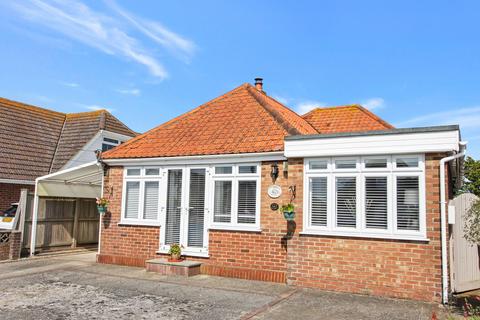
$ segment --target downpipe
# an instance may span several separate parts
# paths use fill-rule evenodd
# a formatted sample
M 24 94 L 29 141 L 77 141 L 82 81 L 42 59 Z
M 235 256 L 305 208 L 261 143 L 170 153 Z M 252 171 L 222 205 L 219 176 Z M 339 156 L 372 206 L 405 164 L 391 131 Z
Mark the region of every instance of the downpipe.
M 447 252 L 447 226 L 446 207 L 447 203 L 446 198 L 445 164 L 455 159 L 463 157 L 465 153 L 467 142 L 461 142 L 459 143 L 460 147 L 460 152 L 454 155 L 443 158 L 440 161 L 440 192 L 441 234 L 441 248 L 442 270 L 442 303 L 447 305 L 448 301 L 448 275 Z

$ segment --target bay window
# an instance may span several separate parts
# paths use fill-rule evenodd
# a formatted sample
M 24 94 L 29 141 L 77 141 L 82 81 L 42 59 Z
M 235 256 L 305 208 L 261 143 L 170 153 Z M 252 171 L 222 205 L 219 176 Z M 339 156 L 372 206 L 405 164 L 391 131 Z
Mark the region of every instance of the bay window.
M 417 239 L 426 240 L 425 220 L 424 160 L 422 155 L 407 155 L 395 156 L 385 155 L 383 156 L 353 157 L 334 157 L 305 160 L 304 234 L 314 234 L 337 235 L 382 238 Z
M 250 230 L 254 230 L 259 229 L 260 176 L 258 164 L 236 164 L 234 165 L 218 165 L 214 167 L 212 177 L 213 189 L 213 217 L 210 228 L 215 229 Z

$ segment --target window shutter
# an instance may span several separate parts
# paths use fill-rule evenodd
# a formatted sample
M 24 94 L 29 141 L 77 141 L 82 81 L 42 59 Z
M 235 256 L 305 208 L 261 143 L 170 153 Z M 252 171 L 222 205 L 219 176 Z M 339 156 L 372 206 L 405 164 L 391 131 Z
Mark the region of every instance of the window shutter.
M 311 178 L 310 186 L 311 194 L 310 193 L 311 199 L 310 198 L 311 207 L 311 224 L 315 226 L 327 226 L 327 177 L 318 177 L 314 178 Z
M 139 207 L 140 184 L 140 182 L 136 181 L 128 181 L 126 184 L 126 197 L 125 214 L 125 218 L 130 219 L 138 219 Z
M 177 245 L 180 241 L 180 221 L 181 217 L 182 184 L 182 169 L 174 169 L 168 171 L 167 196 L 166 221 L 166 226 L 165 233 L 166 231 L 165 242 L 167 244 L 171 244 L 176 243 Z
M 232 181 L 215 181 L 214 206 L 214 222 L 223 222 L 230 223 L 231 219 Z
M 238 223 L 255 223 L 256 207 L 256 181 L 239 181 L 238 196 L 238 218 L 237 216 Z
M 204 222 L 205 202 L 205 169 L 190 169 L 190 180 L 189 203 L 188 235 L 188 247 L 203 247 Z
M 159 189 L 159 181 L 145 181 L 144 209 L 143 218 L 145 219 L 156 220 L 158 219 Z
M 336 221 L 338 227 L 345 227 L 356 228 L 356 177 L 336 177 Z
M 388 212 L 387 177 L 365 177 L 365 204 L 366 226 L 367 228 L 382 229 L 387 229 L 388 225 Z
M 397 229 L 402 230 L 419 230 L 419 177 L 397 177 L 396 187 L 397 185 Z

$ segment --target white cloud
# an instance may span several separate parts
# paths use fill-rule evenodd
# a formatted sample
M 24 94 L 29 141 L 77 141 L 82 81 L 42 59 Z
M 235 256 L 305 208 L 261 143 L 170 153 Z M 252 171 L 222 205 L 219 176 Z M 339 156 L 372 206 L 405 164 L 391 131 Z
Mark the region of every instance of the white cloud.
M 272 96 L 272 97 L 279 102 L 285 105 L 287 105 L 289 101 L 289 99 L 281 96 L 275 95 Z
M 304 101 L 297 103 L 295 109 L 300 115 L 302 115 L 314 109 L 315 108 L 321 107 L 325 107 L 326 105 L 325 103 L 316 101 Z
M 77 0 L 50 1 L 40 0 L 29 0 L 25 1 L 7 2 L 2 4 L 14 9 L 26 19 L 50 29 L 63 34 L 68 37 L 110 55 L 120 56 L 145 66 L 151 74 L 161 79 L 168 77 L 168 73 L 164 67 L 144 45 L 136 38 L 127 33 L 121 20 L 93 10 Z M 167 29 L 157 22 L 139 19 L 135 18 L 125 10 L 119 8 L 114 2 L 110 0 L 109 5 L 126 20 L 151 39 L 171 51 L 178 51 L 185 55 L 189 56 L 193 54 L 195 46 L 192 42 Z
M 385 106 L 384 104 L 385 102 L 383 98 L 378 97 L 374 97 L 363 101 L 361 103 L 362 106 L 369 110 L 380 109 L 384 107 Z
M 182 56 L 185 60 L 189 60 L 196 50 L 196 45 L 191 41 L 168 29 L 158 22 L 140 18 L 119 7 L 114 0 L 106 0 L 106 3 L 121 16 L 129 22 L 138 30 L 155 42 L 165 47 L 177 55 Z
M 62 82 L 61 84 L 67 87 L 76 88 L 81 86 L 77 83 L 69 82 Z
M 84 107 L 89 110 L 93 111 L 102 110 L 106 110 L 111 113 L 116 109 L 106 108 L 102 107 L 98 105 L 85 105 Z
M 139 89 L 135 88 L 131 89 L 119 89 L 116 91 L 122 94 L 129 95 L 139 96 L 141 93 L 141 91 Z
M 451 124 L 459 124 L 463 128 L 470 128 L 474 129 L 479 127 L 480 119 L 480 106 L 476 107 L 454 109 L 449 111 L 437 112 L 432 113 L 421 116 L 414 117 L 405 121 L 395 124 L 399 127 L 410 126 L 438 125 Z

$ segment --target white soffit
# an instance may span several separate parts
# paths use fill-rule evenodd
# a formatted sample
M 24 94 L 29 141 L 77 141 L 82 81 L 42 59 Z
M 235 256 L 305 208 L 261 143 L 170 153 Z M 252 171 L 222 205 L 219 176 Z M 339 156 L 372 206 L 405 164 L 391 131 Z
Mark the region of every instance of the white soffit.
M 459 151 L 460 134 L 458 126 L 442 126 L 440 127 L 402 129 L 395 129 L 384 131 L 342 134 L 334 134 L 286 137 L 285 142 L 285 156 L 289 158 L 296 157 L 342 156 L 363 155 L 419 153 Z

